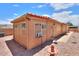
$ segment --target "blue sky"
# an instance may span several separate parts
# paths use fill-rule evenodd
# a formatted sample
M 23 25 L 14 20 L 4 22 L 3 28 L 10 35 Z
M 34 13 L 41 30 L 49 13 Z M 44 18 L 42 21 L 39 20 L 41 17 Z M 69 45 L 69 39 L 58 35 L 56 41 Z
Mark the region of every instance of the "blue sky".
M 43 16 L 47 16 L 55 19 L 59 21 L 67 23 L 65 22 L 71 22 L 75 25 L 79 26 L 79 4 L 69 3 L 71 4 L 67 3 L 58 3 L 60 4 L 56 3 L 0 3 L 0 23 L 3 24 L 9 24 L 11 20 L 12 21 L 14 19 L 15 19 L 20 16 L 29 12 L 35 14 Z

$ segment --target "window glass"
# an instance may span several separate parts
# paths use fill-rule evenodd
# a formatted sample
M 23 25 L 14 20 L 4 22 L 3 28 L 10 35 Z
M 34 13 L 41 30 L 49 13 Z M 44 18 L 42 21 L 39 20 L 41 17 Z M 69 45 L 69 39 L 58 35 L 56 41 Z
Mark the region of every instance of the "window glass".
M 17 29 L 22 28 L 26 28 L 26 23 L 20 23 L 22 24 L 15 25 L 14 28 L 19 28 Z
M 47 25 L 46 24 L 42 24 L 42 29 L 46 29 L 47 27 Z
M 42 31 L 38 32 L 36 32 L 35 37 L 38 38 L 42 37 Z
M 17 25 L 14 25 L 14 28 L 17 28 Z
M 21 25 L 21 28 L 25 28 L 26 26 L 25 22 L 24 24 L 23 22 Z
M 42 37 L 42 28 L 41 24 L 35 24 L 35 37 L 38 38 Z

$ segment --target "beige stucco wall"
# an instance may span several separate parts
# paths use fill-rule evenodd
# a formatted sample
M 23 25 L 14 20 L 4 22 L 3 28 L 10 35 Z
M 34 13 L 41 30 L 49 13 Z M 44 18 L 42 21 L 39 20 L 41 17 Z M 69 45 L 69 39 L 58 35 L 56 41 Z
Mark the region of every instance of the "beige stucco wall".
M 0 32 L 4 32 L 5 37 L 6 36 L 9 35 L 13 35 L 13 28 L 2 28 L 1 27 Z

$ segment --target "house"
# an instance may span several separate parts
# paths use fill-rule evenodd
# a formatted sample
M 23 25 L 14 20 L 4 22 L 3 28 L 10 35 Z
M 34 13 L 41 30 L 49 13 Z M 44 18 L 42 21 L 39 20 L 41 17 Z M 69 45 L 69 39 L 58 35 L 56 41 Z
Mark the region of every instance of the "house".
M 67 31 L 79 32 L 79 31 L 78 27 L 74 26 L 69 26 L 69 30 Z
M 54 29 L 53 27 L 54 31 L 53 30 L 54 34 L 53 32 L 54 37 L 56 37 L 60 35 L 64 34 L 68 32 L 68 25 L 64 23 L 59 22 L 55 22 L 54 25 Z
M 14 40 L 18 43 L 24 47 L 28 49 L 31 49 L 45 42 L 46 41 L 51 40 L 51 38 L 56 36 L 62 34 L 61 29 L 61 23 L 55 20 L 48 17 L 35 15 L 35 14 L 28 13 L 24 15 L 20 17 L 19 17 L 16 19 L 12 21 L 13 25 L 13 30 Z
M 68 24 L 62 23 L 61 24 L 62 27 L 61 28 L 62 33 L 64 33 L 68 32 Z
M 0 32 L 3 32 L 5 36 L 9 35 L 13 35 L 13 26 L 10 24 L 0 24 Z

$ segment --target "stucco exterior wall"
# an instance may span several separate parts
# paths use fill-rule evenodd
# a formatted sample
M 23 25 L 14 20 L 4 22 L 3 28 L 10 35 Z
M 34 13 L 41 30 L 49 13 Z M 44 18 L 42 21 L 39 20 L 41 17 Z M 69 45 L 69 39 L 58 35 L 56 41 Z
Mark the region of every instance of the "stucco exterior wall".
M 0 32 L 4 32 L 5 37 L 6 36 L 9 35 L 13 35 L 13 28 L 2 28 L 1 30 L 0 28 Z
M 79 32 L 78 28 L 69 28 L 69 31 L 78 32 Z

